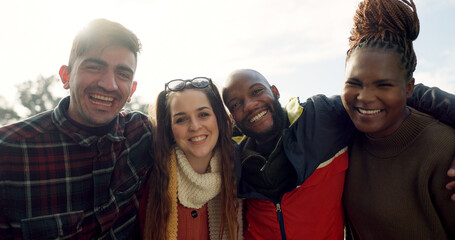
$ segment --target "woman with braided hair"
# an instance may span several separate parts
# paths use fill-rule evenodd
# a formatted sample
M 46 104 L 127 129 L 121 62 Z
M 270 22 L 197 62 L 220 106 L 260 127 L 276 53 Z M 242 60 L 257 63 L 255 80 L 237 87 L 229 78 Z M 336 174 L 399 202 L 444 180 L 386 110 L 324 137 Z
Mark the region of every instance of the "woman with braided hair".
M 449 181 L 445 173 L 451 162 L 455 147 L 455 130 L 441 123 L 433 118 L 406 105 L 406 99 L 412 95 L 414 84 L 413 74 L 417 62 L 412 42 L 416 39 L 419 33 L 419 21 L 414 2 L 410 0 L 365 0 L 359 4 L 354 19 L 354 25 L 349 39 L 350 45 L 346 60 L 345 86 L 342 95 L 343 104 L 355 126 L 361 133 L 355 137 L 350 148 L 350 164 L 347 173 L 343 198 L 347 219 L 347 231 L 348 239 L 455 239 L 455 205 L 450 199 L 450 192 L 442 186 Z

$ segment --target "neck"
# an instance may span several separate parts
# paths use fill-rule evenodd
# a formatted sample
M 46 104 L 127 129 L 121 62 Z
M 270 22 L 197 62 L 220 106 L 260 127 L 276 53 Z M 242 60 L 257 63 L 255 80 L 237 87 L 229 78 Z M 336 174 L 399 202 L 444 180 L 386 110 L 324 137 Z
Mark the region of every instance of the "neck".
M 288 119 L 286 114 L 282 109 L 277 107 L 278 110 L 274 118 L 274 125 L 272 129 L 266 134 L 262 134 L 262 135 L 263 136 L 254 138 L 257 144 L 267 144 L 276 143 L 279 139 L 284 128 L 285 129 L 288 125 Z
M 198 158 L 186 156 L 187 159 L 189 163 L 195 172 L 202 174 L 202 173 L 206 173 L 211 159 L 211 154 L 209 157 L 203 158 Z
M 268 138 L 262 139 L 253 139 L 255 140 L 257 144 L 269 144 L 276 143 L 278 141 L 280 134 L 280 132 L 277 132 L 279 133 L 275 135 Z

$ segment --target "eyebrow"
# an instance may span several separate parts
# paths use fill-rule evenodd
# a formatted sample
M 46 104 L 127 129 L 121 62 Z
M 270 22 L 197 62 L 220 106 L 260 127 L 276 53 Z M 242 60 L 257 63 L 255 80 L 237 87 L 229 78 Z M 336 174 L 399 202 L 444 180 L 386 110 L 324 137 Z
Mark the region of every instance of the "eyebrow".
M 360 80 L 358 78 L 354 77 L 351 77 L 347 78 L 347 81 L 351 80 L 349 81 L 355 81 L 359 82 Z
M 376 83 L 390 82 L 393 81 L 391 82 L 395 81 L 391 79 L 380 79 L 373 82 Z
M 107 65 L 108 67 L 108 63 L 102 60 L 95 58 L 86 58 L 82 63 L 82 64 L 87 63 L 95 63 L 106 67 Z M 133 74 L 134 74 L 134 72 L 130 67 L 122 65 L 117 65 L 115 68 L 118 70 L 127 71 Z
M 88 58 L 84 60 L 83 60 L 82 64 L 87 63 L 95 63 L 100 65 L 107 66 L 108 64 L 106 62 L 99 59 L 93 58 Z
M 252 84 L 248 89 L 251 89 L 258 85 L 260 85 L 264 86 L 264 84 L 258 83 L 254 83 L 256 84 Z
M 201 111 L 205 109 L 210 109 L 210 108 L 206 106 L 203 106 L 195 110 L 197 111 Z M 179 116 L 185 115 L 185 112 L 179 112 L 173 115 L 174 117 Z
M 387 79 L 388 78 L 384 79 L 381 79 L 373 81 L 373 84 L 378 84 L 391 82 L 395 82 L 395 80 L 391 79 Z M 359 78 L 351 77 L 353 78 L 349 78 L 345 81 L 351 81 L 361 83 L 359 82 L 363 82 L 358 79 Z
M 121 65 L 117 65 L 119 66 L 116 66 L 116 69 L 124 71 L 127 71 L 133 74 L 134 74 L 134 71 L 129 67 Z
M 235 98 L 231 98 L 231 99 L 227 101 L 226 105 L 231 105 L 229 104 L 237 99 L 237 97 L 233 97 Z

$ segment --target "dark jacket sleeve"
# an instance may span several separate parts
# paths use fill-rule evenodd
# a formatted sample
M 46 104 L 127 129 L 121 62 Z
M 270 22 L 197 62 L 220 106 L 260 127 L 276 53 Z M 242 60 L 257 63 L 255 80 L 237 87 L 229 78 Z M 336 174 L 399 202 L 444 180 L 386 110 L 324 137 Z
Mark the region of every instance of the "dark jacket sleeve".
M 234 144 L 234 152 L 235 150 L 234 159 L 234 169 L 236 177 L 237 191 L 239 193 L 240 182 L 241 178 L 241 153 L 242 149 L 241 146 L 234 141 L 231 142 Z
M 347 146 L 354 132 L 356 131 L 354 126 L 343 106 L 340 96 L 327 97 L 324 95 L 316 95 L 301 104 L 303 111 L 301 115 L 289 129 L 283 139 L 283 147 L 287 156 L 298 170 L 298 181 L 301 183 L 311 175 L 318 166 L 318 165 L 334 156 L 342 149 Z
M 407 101 L 408 105 L 420 111 L 431 115 L 435 118 L 455 128 L 455 95 L 451 94 L 447 92 L 443 91 L 436 87 L 429 87 L 422 84 L 415 84 L 414 91 L 412 97 Z

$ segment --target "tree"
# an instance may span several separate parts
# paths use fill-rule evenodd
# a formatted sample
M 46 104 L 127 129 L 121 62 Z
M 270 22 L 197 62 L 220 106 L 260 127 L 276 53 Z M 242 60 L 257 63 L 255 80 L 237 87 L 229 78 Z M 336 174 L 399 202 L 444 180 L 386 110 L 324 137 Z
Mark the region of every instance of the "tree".
M 53 76 L 47 77 L 39 76 L 36 81 L 29 80 L 22 83 L 16 86 L 18 91 L 18 97 L 22 105 L 25 109 L 27 111 L 26 116 L 32 116 L 38 113 L 43 112 L 47 110 L 53 109 L 58 103 L 62 98 L 54 95 L 56 90 L 54 88 L 56 83 L 58 83 L 58 79 L 55 75 L 51 75 Z
M 9 123 L 13 121 L 16 121 L 20 119 L 20 117 L 13 108 L 8 106 L 8 103 L 6 99 L 2 96 L 0 96 L 0 125 L 4 125 Z
M 147 113 L 148 111 L 149 104 L 144 102 L 142 98 L 138 96 L 133 96 L 130 102 L 126 104 L 124 108 L 126 109 L 143 112 L 143 113 Z

